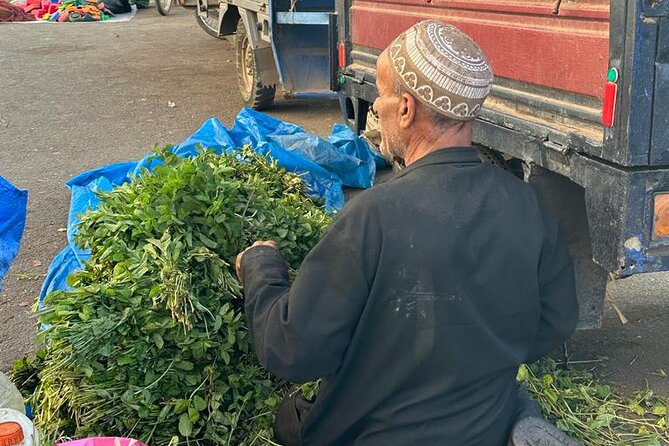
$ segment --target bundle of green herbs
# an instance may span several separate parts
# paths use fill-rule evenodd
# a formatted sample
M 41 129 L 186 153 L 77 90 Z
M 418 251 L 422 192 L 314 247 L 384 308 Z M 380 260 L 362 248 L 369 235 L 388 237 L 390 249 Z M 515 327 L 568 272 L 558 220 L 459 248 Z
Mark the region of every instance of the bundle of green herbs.
M 242 290 L 233 270 L 236 254 L 256 239 L 275 239 L 291 268 L 295 269 L 331 223 L 331 216 L 306 196 L 301 179 L 247 148 L 221 156 L 207 150 L 190 159 L 177 157 L 166 149 L 156 151 L 163 164 L 110 192 L 101 194 L 101 207 L 82 216 L 76 242 L 92 254 L 84 268 L 67 278 L 72 290 L 49 293 L 38 319 L 49 327 L 40 334 L 46 348 L 33 401 L 37 426 L 48 443 L 58 438 L 101 435 L 130 436 L 153 446 L 182 444 L 239 446 L 270 443 L 273 410 L 280 401 L 285 384 L 272 380 L 257 361 L 244 320 Z

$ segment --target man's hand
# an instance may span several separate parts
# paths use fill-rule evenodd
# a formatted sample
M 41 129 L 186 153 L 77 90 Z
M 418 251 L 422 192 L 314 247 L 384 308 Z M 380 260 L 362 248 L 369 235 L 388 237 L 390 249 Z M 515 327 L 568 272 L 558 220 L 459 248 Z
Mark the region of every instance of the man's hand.
M 240 252 L 236 258 L 236 272 L 239 280 L 243 285 L 243 278 L 241 272 L 241 263 L 243 255 L 250 249 L 257 246 L 265 246 L 273 248 L 278 250 L 279 248 L 278 244 L 270 239 L 265 241 L 258 241 L 254 242 L 251 246 L 245 249 L 244 251 Z

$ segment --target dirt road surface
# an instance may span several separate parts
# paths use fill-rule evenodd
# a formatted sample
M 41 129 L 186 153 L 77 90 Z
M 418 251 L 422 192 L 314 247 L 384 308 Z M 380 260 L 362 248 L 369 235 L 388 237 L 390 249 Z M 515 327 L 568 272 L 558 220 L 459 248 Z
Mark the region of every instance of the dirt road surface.
M 129 23 L 0 25 L 0 174 L 18 186 L 29 190 L 29 213 L 21 251 L 4 283 L 4 289 L 0 297 L 0 370 L 5 370 L 20 356 L 33 350 L 36 325 L 31 309 L 51 260 L 65 245 L 65 228 L 69 203 L 69 192 L 63 183 L 78 173 L 110 163 L 139 159 L 154 145 L 180 142 L 209 117 L 215 116 L 229 126 L 243 105 L 239 97 L 232 43 L 207 36 L 195 22 L 192 11 L 177 8 L 171 16 L 162 17 L 153 8 L 139 12 Z M 570 343 L 569 352 L 573 360 L 588 361 L 607 355 L 607 363 L 594 363 L 610 374 L 607 380 L 627 392 L 642 388 L 648 384 L 657 391 L 669 395 L 669 378 L 662 377 L 660 370 L 669 371 L 669 354 L 665 345 L 669 322 L 669 274 L 655 274 L 637 277 L 614 283 L 610 288 L 612 298 L 630 322 L 624 326 L 608 303 L 603 330 L 577 333 Z M 342 121 L 335 101 L 288 101 L 280 99 L 271 114 L 322 135 L 328 134 L 333 123 Z

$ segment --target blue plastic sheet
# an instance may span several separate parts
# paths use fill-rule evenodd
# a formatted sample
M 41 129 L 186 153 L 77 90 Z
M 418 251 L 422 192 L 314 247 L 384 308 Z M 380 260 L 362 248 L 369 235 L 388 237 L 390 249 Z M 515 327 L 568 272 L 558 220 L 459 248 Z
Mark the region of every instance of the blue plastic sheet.
M 344 124 L 335 124 L 331 134 L 327 140 L 341 151 L 349 156 L 363 160 L 366 165 L 373 162 L 376 168 L 383 168 L 388 166 L 387 162 L 381 154 L 371 149 L 369 144 L 364 140 L 358 137 Z M 375 175 L 376 169 L 370 169 L 372 181 Z M 371 182 L 370 185 L 360 187 L 371 187 Z M 350 187 L 357 187 L 352 185 Z
M 27 206 L 27 191 L 19 189 L 14 186 L 7 180 L 0 176 L 0 291 L 2 279 L 8 270 L 19 250 L 21 239 L 25 226 Z
M 210 118 L 193 134 L 180 144 L 170 148 L 178 156 L 189 157 L 197 155 L 197 146 L 213 149 L 218 153 L 230 152 L 248 144 L 258 152 L 273 157 L 284 168 L 299 175 L 306 184 L 311 195 L 325 198 L 326 208 L 332 211 L 340 210 L 345 202 L 342 185 L 364 188 L 372 186 L 377 166 L 382 160 L 367 144 L 342 125 L 335 125 L 328 141 L 306 132 L 297 126 L 249 109 L 243 109 L 237 117 L 232 129 L 225 128 L 217 118 Z M 67 230 L 68 246 L 55 257 L 50 266 L 40 294 L 40 302 L 52 291 L 68 288 L 66 280 L 71 273 L 80 268 L 90 256 L 89 252 L 76 246 L 74 239 L 79 221 L 78 215 L 90 209 L 96 209 L 99 203 L 97 192 L 110 190 L 128 181 L 144 169 L 153 170 L 161 161 L 148 154 L 142 160 L 109 165 L 83 173 L 66 182 L 72 193 Z
M 365 141 L 355 136 L 352 131 L 342 124 L 335 125 L 331 136 L 326 140 L 306 132 L 299 126 L 279 120 L 251 109 L 245 109 L 240 112 L 230 133 L 233 140 L 239 145 L 249 144 L 262 150 L 267 150 L 274 155 L 274 148 L 280 148 L 281 152 L 277 158 L 281 161 L 281 156 L 287 153 L 293 153 L 316 164 L 337 176 L 344 186 L 359 188 L 368 188 L 372 186 L 376 170 L 377 160 L 383 160 L 380 156 L 376 155 Z

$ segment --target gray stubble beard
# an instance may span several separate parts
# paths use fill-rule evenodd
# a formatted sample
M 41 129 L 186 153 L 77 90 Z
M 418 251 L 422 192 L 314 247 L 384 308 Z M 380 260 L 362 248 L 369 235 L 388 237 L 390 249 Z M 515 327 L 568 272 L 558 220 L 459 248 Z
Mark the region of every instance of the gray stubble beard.
M 400 142 L 397 134 L 395 133 L 390 135 L 381 124 L 379 127 L 381 138 L 381 142 L 379 148 L 379 150 L 383 157 L 391 164 L 400 161 L 402 165 L 404 164 L 403 159 L 407 148 Z

